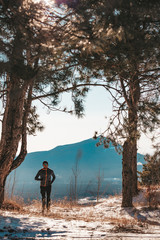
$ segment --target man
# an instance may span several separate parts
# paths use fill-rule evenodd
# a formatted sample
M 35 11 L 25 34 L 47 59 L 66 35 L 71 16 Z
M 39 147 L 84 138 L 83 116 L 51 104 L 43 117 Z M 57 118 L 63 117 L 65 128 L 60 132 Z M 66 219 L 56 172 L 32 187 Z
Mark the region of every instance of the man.
M 47 210 L 48 211 L 49 211 L 50 205 L 50 199 L 51 189 L 51 185 L 54 181 L 55 179 L 55 175 L 53 171 L 54 170 L 49 169 L 48 167 L 48 163 L 49 162 L 45 161 L 43 163 L 43 168 L 39 170 L 36 176 L 35 175 L 35 180 L 40 181 L 41 181 L 40 187 L 40 191 L 42 196 L 42 213 L 44 213 L 45 206 L 46 204 Z M 46 194 L 47 196 L 47 204 L 46 201 Z

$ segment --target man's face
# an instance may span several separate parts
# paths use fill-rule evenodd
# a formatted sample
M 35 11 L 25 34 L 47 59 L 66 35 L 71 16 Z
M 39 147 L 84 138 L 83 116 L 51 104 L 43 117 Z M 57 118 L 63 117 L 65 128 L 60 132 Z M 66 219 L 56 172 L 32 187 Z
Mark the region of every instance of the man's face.
M 48 164 L 46 163 L 44 163 L 43 166 L 46 170 L 48 168 Z

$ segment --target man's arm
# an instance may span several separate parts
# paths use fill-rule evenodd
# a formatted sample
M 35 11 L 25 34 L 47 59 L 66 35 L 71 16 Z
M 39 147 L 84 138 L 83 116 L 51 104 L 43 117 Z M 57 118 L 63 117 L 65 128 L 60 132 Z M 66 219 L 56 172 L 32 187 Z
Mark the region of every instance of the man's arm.
M 40 177 L 40 169 L 35 177 L 35 180 L 40 181 L 43 179 L 38 177 Z
M 52 178 L 51 185 L 53 183 L 56 178 L 54 173 L 52 169 L 52 173 L 51 176 L 52 174 Z

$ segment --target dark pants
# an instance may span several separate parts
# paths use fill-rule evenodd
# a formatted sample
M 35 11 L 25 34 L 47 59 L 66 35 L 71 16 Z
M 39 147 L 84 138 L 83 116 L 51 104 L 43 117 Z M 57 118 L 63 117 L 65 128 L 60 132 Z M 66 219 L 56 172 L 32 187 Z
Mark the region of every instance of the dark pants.
M 51 189 L 51 185 L 48 186 L 41 186 L 40 188 L 41 192 L 40 190 L 42 197 L 42 207 L 44 210 L 46 204 L 48 210 L 50 206 L 50 199 Z M 46 201 L 46 194 L 47 196 L 47 204 Z

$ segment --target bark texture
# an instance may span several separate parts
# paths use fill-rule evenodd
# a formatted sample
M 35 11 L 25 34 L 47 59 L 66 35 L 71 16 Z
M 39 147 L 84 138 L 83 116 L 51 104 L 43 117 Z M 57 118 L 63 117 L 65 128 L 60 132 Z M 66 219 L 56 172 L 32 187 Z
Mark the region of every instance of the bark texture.
M 131 139 L 132 153 L 132 195 L 134 196 L 138 193 L 137 174 L 137 147 L 138 129 L 138 106 L 140 98 L 140 82 L 138 78 L 138 74 L 136 73 L 133 77 L 133 78 L 130 84 L 130 94 L 131 92 L 130 99 L 129 120 L 129 135 Z
M 122 157 L 123 155 L 122 162 L 123 167 L 122 170 L 122 207 L 132 207 L 132 150 L 129 141 L 125 141 L 125 142 L 123 146 L 123 152 Z
M 138 120 L 138 104 L 140 97 L 140 91 L 139 80 L 137 79 L 137 75 L 135 74 L 132 79 L 132 80 L 129 81 L 129 94 L 127 94 L 126 89 L 125 91 L 123 80 L 121 80 L 122 87 L 124 94 L 128 107 L 128 131 L 127 138 L 125 142 L 123 147 L 122 172 L 122 206 L 125 207 L 131 207 L 133 206 L 132 201 L 133 196 L 137 194 L 138 190 L 137 183 L 137 142 L 138 124 L 137 126 Z
M 4 196 L 5 188 L 6 177 L 1 174 L 1 173 L 0 171 L 0 175 L 2 175 L 2 177 L 0 177 L 0 208 L 4 200 Z
M 132 195 L 135 196 L 138 194 L 138 181 L 137 177 L 138 179 L 137 172 L 137 141 L 135 140 L 132 145 Z
M 27 119 L 29 111 L 31 104 L 31 99 L 29 102 L 29 96 L 31 93 L 29 90 L 29 82 L 25 81 L 22 81 L 16 77 L 12 76 L 11 80 L 8 84 L 8 92 L 6 100 L 6 104 L 4 116 L 2 126 L 2 133 L 0 147 L 0 207 L 2 206 L 4 199 L 4 192 L 5 182 L 8 175 L 12 170 L 19 166 L 24 159 L 27 153 L 26 146 L 27 146 L 26 137 Z M 16 158 L 17 149 L 21 141 L 21 150 L 19 156 Z

